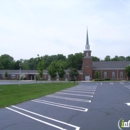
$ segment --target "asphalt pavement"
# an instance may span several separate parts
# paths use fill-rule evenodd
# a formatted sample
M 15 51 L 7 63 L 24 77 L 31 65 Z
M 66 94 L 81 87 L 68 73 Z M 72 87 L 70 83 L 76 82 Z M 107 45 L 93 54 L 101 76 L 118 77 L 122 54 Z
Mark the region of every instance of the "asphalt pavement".
M 130 120 L 130 82 L 80 82 L 77 86 L 49 95 L 33 100 L 19 104 L 0 109 L 0 130 L 119 130 L 118 125 L 123 118 L 126 123 Z M 122 128 L 122 130 L 130 129 L 130 127 Z

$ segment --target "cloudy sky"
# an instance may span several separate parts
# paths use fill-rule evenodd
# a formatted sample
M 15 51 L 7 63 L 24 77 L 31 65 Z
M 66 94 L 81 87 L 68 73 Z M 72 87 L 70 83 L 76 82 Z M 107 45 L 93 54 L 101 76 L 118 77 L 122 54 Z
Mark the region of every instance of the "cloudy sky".
M 114 57 L 115 55 L 122 56 L 130 56 L 130 0 L 1 0 L 0 3 L 0 55 L 4 54 L 8 54 L 12 56 L 16 60 L 21 59 L 28 59 L 32 57 L 36 57 L 38 53 L 42 56 L 48 54 L 46 55 L 62 54 L 66 55 L 81 52 L 85 49 L 86 35 L 86 29 L 88 25 L 89 39 L 90 47 L 92 51 L 92 55 L 98 57 L 102 59 L 107 55 Z

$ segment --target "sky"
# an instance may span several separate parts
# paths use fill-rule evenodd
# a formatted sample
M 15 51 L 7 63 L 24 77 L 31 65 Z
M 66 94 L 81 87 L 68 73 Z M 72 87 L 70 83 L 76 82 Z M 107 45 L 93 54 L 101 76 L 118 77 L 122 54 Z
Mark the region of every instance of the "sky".
M 85 51 L 86 37 L 86 31 L 88 27 L 88 31 L 90 48 L 92 52 L 92 56 L 96 56 L 103 60 L 106 55 L 111 55 L 111 58 L 116 55 L 121 56 L 130 56 L 130 0 L 1 0 L 0 3 L 0 55 L 7 54 L 11 56 L 16 60 L 23 59 L 29 59 L 33 57 L 37 57 L 37 53 L 41 56 L 48 55 L 62 54 L 66 56 L 70 54 L 73 54 Z

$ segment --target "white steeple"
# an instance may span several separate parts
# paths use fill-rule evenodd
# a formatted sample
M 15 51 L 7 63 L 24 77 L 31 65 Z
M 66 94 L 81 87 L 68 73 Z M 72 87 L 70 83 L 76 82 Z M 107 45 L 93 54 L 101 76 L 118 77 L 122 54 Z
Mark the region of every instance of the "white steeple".
M 86 41 L 85 50 L 90 50 L 89 40 L 88 35 L 88 28 L 87 30 Z

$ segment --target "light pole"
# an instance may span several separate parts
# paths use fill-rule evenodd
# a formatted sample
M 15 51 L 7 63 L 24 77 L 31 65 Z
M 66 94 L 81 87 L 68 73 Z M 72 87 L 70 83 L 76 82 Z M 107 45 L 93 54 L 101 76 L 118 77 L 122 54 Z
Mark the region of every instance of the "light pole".
M 19 87 L 20 85 L 20 80 L 21 68 L 22 65 L 19 63 Z

